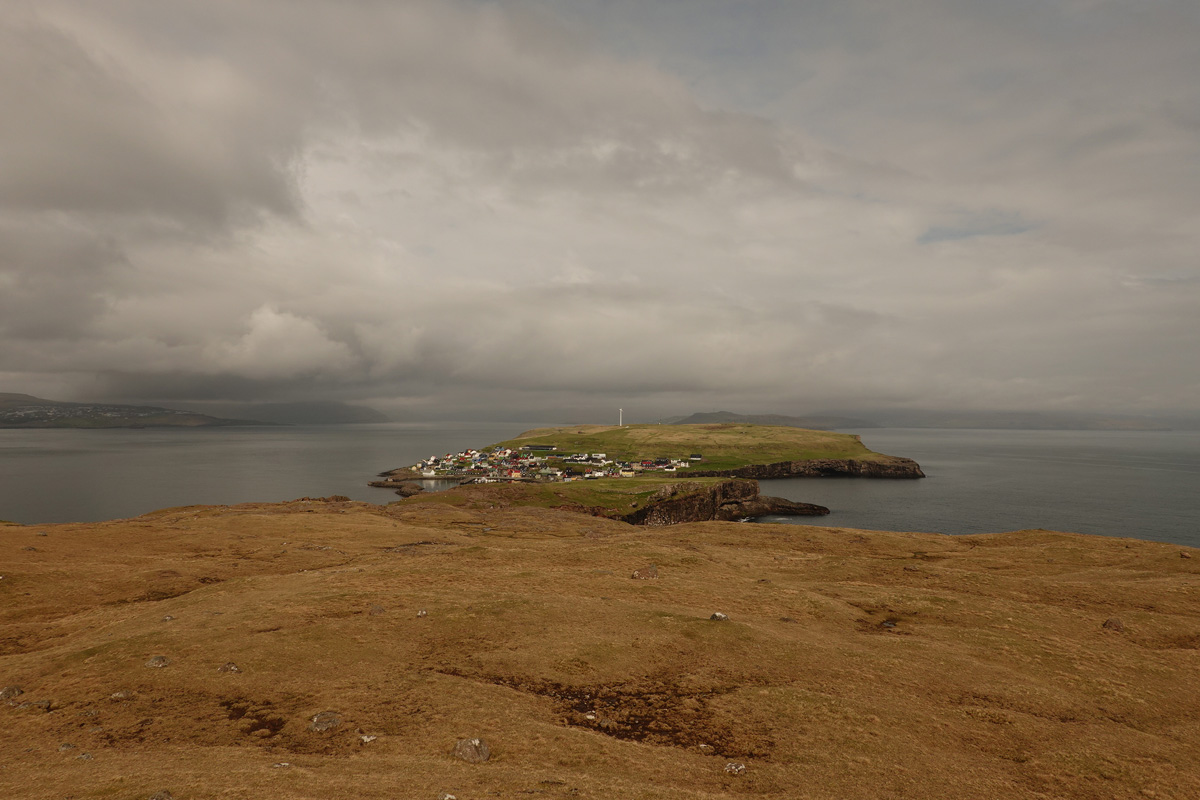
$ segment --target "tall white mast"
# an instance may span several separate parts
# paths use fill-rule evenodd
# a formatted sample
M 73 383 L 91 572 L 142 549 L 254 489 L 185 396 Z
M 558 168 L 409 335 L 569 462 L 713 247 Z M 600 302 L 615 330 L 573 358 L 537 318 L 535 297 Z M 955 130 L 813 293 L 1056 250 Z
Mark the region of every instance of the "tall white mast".
M 619 409 L 619 427 L 623 427 L 623 409 Z

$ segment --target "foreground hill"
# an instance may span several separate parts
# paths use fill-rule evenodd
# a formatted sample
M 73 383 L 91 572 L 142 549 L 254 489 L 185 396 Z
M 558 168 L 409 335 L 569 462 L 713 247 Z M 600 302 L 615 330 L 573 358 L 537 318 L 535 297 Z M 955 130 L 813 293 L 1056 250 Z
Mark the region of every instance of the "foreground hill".
M 1200 797 L 1200 553 L 1162 544 L 1037 531 L 963 537 L 713 522 L 652 529 L 545 508 L 469 509 L 430 504 L 383 507 L 351 502 L 299 501 L 285 504 L 179 508 L 124 521 L 48 526 L 0 526 L 0 795 L 27 798 L 145 798 L 166 790 L 175 798 L 485 798 L 738 798 Z M 491 760 L 474 765 L 453 757 L 455 743 L 471 736 L 488 742 Z
M 47 400 L 24 394 L 0 393 L 0 428 L 119 428 L 142 427 L 199 427 L 271 424 L 239 419 L 225 419 L 192 412 L 151 406 L 95 403 L 79 403 Z

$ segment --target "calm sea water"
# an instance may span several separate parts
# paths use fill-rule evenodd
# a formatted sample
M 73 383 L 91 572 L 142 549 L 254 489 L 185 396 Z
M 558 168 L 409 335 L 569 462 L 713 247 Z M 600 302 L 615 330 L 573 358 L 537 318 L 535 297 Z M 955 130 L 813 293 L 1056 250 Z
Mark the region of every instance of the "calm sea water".
M 763 493 L 825 505 L 832 511 L 822 524 L 857 528 L 966 534 L 1038 528 L 1144 539 L 1200 546 L 1200 432 L 991 431 L 983 430 L 880 429 L 863 432 L 862 439 L 872 450 L 917 459 L 928 477 L 922 480 L 792 479 L 762 482 Z M 812 518 L 767 518 L 762 521 L 812 523 Z
M 1002 531 L 1036 527 L 1200 545 L 1200 432 L 1116 432 L 877 429 L 864 432 L 863 441 L 876 451 L 916 458 L 929 476 L 925 480 L 795 479 L 763 482 L 764 493 L 829 506 L 833 513 L 826 518 L 769 519 L 873 529 L 941 532 L 953 534 Z M 436 454 L 501 441 L 533 426 L 528 424 L 455 424 L 419 425 L 394 424 L 263 428 L 70 431 L 66 430 L 0 430 L 0 518 L 28 524 L 124 518 L 171 506 L 281 500 L 337 494 L 380 504 L 397 499 L 391 492 L 365 486 L 377 473 Z

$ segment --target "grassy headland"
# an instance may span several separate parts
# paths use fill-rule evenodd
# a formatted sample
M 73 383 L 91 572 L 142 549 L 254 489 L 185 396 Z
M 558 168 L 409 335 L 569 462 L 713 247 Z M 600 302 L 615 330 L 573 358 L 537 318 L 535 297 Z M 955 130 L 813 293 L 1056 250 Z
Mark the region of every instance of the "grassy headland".
M 856 435 L 781 426 L 769 426 L 740 423 L 685 425 L 569 426 L 531 430 L 498 445 L 515 449 L 528 445 L 550 445 L 566 452 L 605 452 L 610 459 L 637 460 L 700 454 L 704 459 L 696 465 L 707 470 L 731 469 L 748 465 L 819 459 L 853 459 L 861 461 L 881 461 L 890 458 L 867 449 Z

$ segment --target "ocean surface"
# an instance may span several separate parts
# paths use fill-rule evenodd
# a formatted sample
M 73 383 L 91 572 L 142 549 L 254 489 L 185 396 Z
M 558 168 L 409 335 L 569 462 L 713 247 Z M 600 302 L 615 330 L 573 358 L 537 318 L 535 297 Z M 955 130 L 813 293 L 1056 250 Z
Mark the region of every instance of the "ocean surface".
M 921 481 L 833 478 L 763 481 L 763 493 L 829 506 L 833 513 L 825 518 L 767 518 L 762 521 L 958 534 L 1041 528 L 1137 538 L 1200 546 L 1200 432 L 993 431 L 989 430 L 874 429 L 863 431 L 863 443 L 876 451 L 915 458 L 929 476 Z M 115 519 L 181 505 L 273 501 L 338 494 L 382 504 L 397 499 L 393 492 L 364 485 L 381 471 L 411 464 L 428 456 L 501 441 L 535 425 L 526 423 L 391 424 L 197 429 L 98 430 L 0 430 L 0 519 L 29 524 Z

